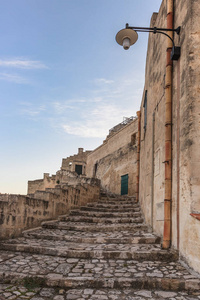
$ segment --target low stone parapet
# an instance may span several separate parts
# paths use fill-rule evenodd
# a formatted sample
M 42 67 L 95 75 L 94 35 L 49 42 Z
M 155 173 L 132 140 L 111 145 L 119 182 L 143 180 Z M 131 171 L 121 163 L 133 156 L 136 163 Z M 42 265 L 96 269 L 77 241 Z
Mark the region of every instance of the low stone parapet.
M 100 190 L 100 182 L 97 180 L 93 180 L 83 185 L 80 184 L 75 187 L 65 185 L 63 186 L 56 186 L 55 190 L 49 188 L 44 191 L 37 191 L 33 194 L 24 195 L 0 194 L 0 239 L 4 239 L 19 236 L 23 230 L 40 226 L 42 221 L 54 219 L 60 215 L 68 213 L 71 208 L 87 204 L 87 203 L 95 201 L 99 198 Z

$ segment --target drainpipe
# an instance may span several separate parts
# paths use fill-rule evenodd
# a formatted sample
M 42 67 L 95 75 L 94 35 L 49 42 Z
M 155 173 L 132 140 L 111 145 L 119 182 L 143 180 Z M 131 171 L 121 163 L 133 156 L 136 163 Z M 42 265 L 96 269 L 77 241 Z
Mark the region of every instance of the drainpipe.
M 138 203 L 139 199 L 139 177 L 140 161 L 140 144 L 141 128 L 141 112 L 139 111 L 137 112 L 138 122 L 138 135 L 137 152 L 137 168 L 136 185 L 136 200 Z
M 165 93 L 166 91 L 165 110 L 165 188 L 164 211 L 164 226 L 163 241 L 162 248 L 166 249 L 170 248 L 171 244 L 171 225 L 172 219 L 171 221 L 172 209 L 172 62 L 170 58 L 170 55 L 172 47 L 172 43 L 170 39 L 168 39 L 167 53 L 166 74 Z M 173 0 L 167 0 L 167 29 L 173 29 Z M 173 32 L 167 32 L 172 38 L 173 36 Z
M 179 214 L 180 208 L 180 168 L 180 129 L 180 80 L 180 59 L 177 63 L 177 248 L 179 251 L 180 233 L 180 218 Z
M 152 117 L 152 168 L 151 185 L 151 226 L 153 230 L 153 218 L 154 202 L 154 151 L 155 135 L 155 112 L 154 110 Z

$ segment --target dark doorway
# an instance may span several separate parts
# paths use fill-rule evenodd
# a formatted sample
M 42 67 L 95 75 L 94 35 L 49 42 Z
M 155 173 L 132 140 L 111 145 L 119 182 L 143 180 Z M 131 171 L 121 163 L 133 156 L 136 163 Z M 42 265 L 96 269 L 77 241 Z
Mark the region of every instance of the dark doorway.
M 82 165 L 75 165 L 75 172 L 79 175 L 83 174 L 82 173 Z
M 121 195 L 127 195 L 128 193 L 128 174 L 121 176 Z

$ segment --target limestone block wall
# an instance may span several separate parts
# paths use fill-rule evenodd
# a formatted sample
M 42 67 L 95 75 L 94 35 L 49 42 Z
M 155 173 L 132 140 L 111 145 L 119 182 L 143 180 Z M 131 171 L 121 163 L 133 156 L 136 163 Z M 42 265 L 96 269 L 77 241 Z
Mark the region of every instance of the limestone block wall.
M 72 186 L 77 187 L 75 186 L 82 184 L 80 185 L 86 184 L 91 181 L 91 178 L 88 178 L 83 175 L 79 175 L 75 172 L 68 171 L 64 170 L 60 170 L 56 172 L 56 175 L 49 176 L 49 174 L 48 173 L 44 173 L 44 178 L 38 180 L 28 181 L 28 194 L 32 194 L 37 192 L 35 191 L 44 191 L 49 188 L 54 188 L 58 185 L 69 184 L 67 185 Z
M 65 158 L 63 158 L 62 163 L 60 170 L 61 171 L 57 171 L 56 175 L 54 175 L 50 176 L 49 173 L 44 173 L 43 179 L 31 180 L 28 181 L 28 189 L 27 194 L 33 193 L 38 190 L 44 190 L 47 188 L 53 188 L 57 185 L 55 184 L 63 183 L 67 183 L 73 184 L 73 185 L 77 183 L 77 179 L 78 177 L 76 171 L 75 173 L 76 167 L 76 165 L 81 166 L 82 166 L 82 174 L 79 176 L 85 176 L 86 174 L 86 167 L 87 155 L 92 151 L 83 151 L 83 147 L 78 149 L 78 154 Z
M 117 194 L 121 194 L 121 176 L 128 174 L 129 176 L 129 182 L 128 195 L 134 195 L 136 191 L 136 179 L 137 157 L 137 147 L 136 143 L 137 125 L 137 119 L 135 119 L 116 133 L 106 139 L 102 145 L 93 151 L 88 155 L 87 162 L 87 166 L 86 173 L 88 177 L 95 177 L 101 180 L 101 184 L 103 188 L 109 191 Z M 133 142 L 133 137 L 135 134 L 135 142 Z
M 163 233 L 164 207 L 164 178 L 165 167 L 163 162 L 165 161 L 165 102 L 165 77 L 166 55 L 167 37 L 160 35 L 149 34 L 148 48 L 146 61 L 145 82 L 143 97 L 141 105 L 141 136 L 140 159 L 140 175 L 139 196 L 143 212 L 147 223 L 153 227 L 157 234 L 162 235 Z M 155 12 L 152 17 L 150 27 L 166 27 L 166 8 L 163 1 L 158 16 Z M 145 109 L 146 111 L 146 119 L 145 116 Z
M 200 99 L 199 95 L 200 61 L 200 5 L 199 1 L 191 0 L 182 1 L 174 0 L 174 28 L 181 26 L 181 30 L 180 35 L 174 35 L 175 44 L 181 47 L 181 56 L 179 60 L 173 62 L 173 82 L 172 97 L 173 101 L 172 114 L 173 121 L 172 128 L 172 141 L 173 145 L 172 154 L 172 246 L 179 249 L 181 257 L 193 268 L 198 272 L 200 268 L 200 186 L 199 172 L 200 168 L 200 157 L 199 153 L 200 145 Z M 164 215 L 164 188 L 165 173 L 164 169 L 165 153 L 165 143 L 164 138 L 165 134 L 165 78 L 167 38 L 160 34 L 150 34 L 149 39 L 147 55 L 144 94 L 141 106 L 141 138 L 140 169 L 140 200 L 143 212 L 147 221 L 159 235 L 163 235 Z M 166 27 L 166 1 L 163 1 L 158 14 L 154 14 L 151 22 L 151 26 Z M 147 112 L 147 121 L 145 118 L 145 108 Z M 147 104 L 145 107 L 145 97 L 146 96 Z M 190 214 L 196 214 L 195 218 Z M 147 125 L 145 129 L 145 120 Z
M 174 177 L 173 184 L 174 186 L 173 193 L 177 200 L 177 216 L 175 225 L 177 225 L 177 236 L 173 236 L 173 244 L 179 247 L 182 256 L 193 268 L 199 272 L 200 268 L 200 177 L 199 175 L 200 165 L 200 99 L 199 95 L 200 89 L 199 85 L 200 71 L 200 1 L 188 0 L 181 4 L 178 0 L 175 0 L 175 26 L 179 23 L 182 27 L 182 32 L 179 39 L 181 47 L 181 56 L 180 60 L 174 69 L 174 81 L 176 82 L 175 99 L 173 108 L 174 122 L 176 125 L 173 133 L 174 143 L 176 146 L 173 152 L 175 164 L 179 173 L 173 171 Z M 199 217 L 197 219 L 191 216 L 190 213 L 196 213 Z M 175 181 L 179 181 L 179 186 L 175 188 Z M 178 124 L 176 121 L 178 118 Z
M 85 205 L 85 204 L 99 199 L 100 189 L 100 185 L 98 180 L 93 179 L 82 185 L 80 185 L 75 188 L 70 186 L 64 185 L 62 187 L 58 187 L 54 189 L 48 189 L 45 191 L 39 191 L 34 194 L 26 196 L 20 195 L 16 195 L 0 194 L 0 239 L 19 236 L 23 230 L 36 227 L 40 225 L 42 221 L 53 219 L 60 215 L 68 213 L 71 208 L 75 206 Z
M 62 161 L 61 170 L 65 170 L 75 172 L 76 166 L 77 165 L 81 165 L 82 167 L 82 174 L 85 175 L 86 173 L 86 167 L 87 155 L 92 151 L 83 151 L 83 148 L 79 148 L 78 150 L 78 154 L 76 154 L 72 156 L 66 157 L 68 158 L 63 158 Z
M 113 193 L 120 194 L 121 192 L 121 176 L 128 174 L 129 175 L 128 182 L 128 195 L 135 195 L 136 191 L 136 173 L 137 167 L 136 154 L 137 148 L 134 146 L 128 145 L 121 148 L 109 155 L 103 158 L 98 161 L 98 165 L 96 175 L 97 178 L 101 178 L 101 184 L 104 189 Z
M 59 179 L 55 177 L 57 176 L 55 175 L 49 176 L 49 173 L 44 173 L 43 179 L 34 180 L 32 181 L 28 181 L 28 192 L 26 193 L 30 194 L 33 193 L 37 190 L 45 190 L 47 188 L 51 188 L 55 187 L 56 183 L 56 181 Z

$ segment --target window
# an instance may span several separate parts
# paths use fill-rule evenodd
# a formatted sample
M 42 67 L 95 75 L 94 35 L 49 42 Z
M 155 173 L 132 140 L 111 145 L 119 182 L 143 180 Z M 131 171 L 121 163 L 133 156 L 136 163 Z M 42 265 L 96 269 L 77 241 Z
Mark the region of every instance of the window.
M 131 135 L 131 145 L 134 146 L 136 145 L 136 133 L 135 133 Z
M 143 103 L 144 111 L 144 132 L 146 132 L 147 124 L 147 89 L 145 92 L 144 105 Z
M 75 165 L 75 172 L 79 175 L 83 174 L 82 173 L 82 165 Z
M 96 177 L 96 176 L 98 165 L 97 161 L 94 166 L 94 177 Z

